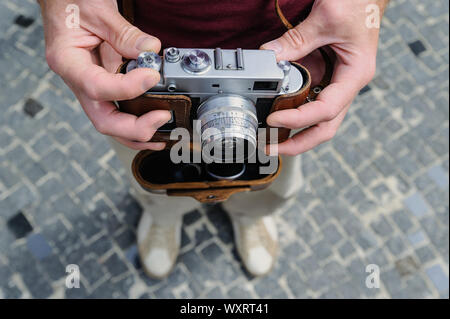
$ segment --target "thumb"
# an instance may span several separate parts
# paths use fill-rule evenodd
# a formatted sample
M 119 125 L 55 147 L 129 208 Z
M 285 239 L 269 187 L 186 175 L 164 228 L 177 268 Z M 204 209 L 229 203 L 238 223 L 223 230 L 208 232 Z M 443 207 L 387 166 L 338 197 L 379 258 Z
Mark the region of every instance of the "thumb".
M 310 18 L 308 18 L 300 24 L 284 33 L 281 37 L 272 41 L 266 43 L 261 46 L 260 49 L 275 51 L 276 55 L 278 61 L 282 60 L 295 61 L 304 57 L 316 49 L 324 45 L 325 45 L 321 39 L 318 25 Z
M 158 53 L 161 48 L 161 43 L 159 39 L 143 32 L 138 28 L 129 23 L 119 12 L 115 11 L 116 12 L 111 12 L 105 16 L 103 20 L 104 24 L 104 35 L 103 39 L 109 43 L 116 51 L 126 58 L 135 59 L 143 51 L 151 51 Z

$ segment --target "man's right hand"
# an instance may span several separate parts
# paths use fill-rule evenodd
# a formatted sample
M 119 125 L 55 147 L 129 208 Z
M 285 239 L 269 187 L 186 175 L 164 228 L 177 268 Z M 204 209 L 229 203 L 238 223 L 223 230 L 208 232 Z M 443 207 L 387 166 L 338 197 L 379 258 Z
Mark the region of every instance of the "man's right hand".
M 148 142 L 158 128 L 170 120 L 170 112 L 161 110 L 149 112 L 139 117 L 120 112 L 111 101 L 132 99 L 142 94 L 159 82 L 159 73 L 151 69 L 137 69 L 125 74 L 113 74 L 121 62 L 121 56 L 135 60 L 141 51 L 150 51 L 159 52 L 161 44 L 159 40 L 141 31 L 126 21 L 120 14 L 115 0 L 38 0 L 41 6 L 45 33 L 47 61 L 51 69 L 61 76 L 74 93 L 94 126 L 100 133 L 114 137 L 123 144 L 131 148 L 140 150 L 144 149 L 159 150 L 164 148 L 165 143 L 154 143 Z M 78 5 L 80 14 L 80 28 L 69 28 L 66 24 L 67 14 L 66 9 L 68 5 Z

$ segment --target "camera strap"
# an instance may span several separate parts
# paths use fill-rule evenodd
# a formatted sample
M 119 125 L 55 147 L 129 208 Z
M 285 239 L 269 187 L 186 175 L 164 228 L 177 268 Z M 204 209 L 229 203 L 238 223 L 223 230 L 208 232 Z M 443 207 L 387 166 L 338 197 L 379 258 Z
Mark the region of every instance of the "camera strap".
M 326 50 L 326 47 L 319 48 L 320 55 L 321 54 L 325 64 L 325 71 L 323 76 L 319 84 L 311 88 L 310 92 L 307 98 L 308 101 L 314 101 L 319 93 L 327 86 L 330 84 L 332 78 L 333 72 L 333 64 L 329 55 Z M 275 0 L 275 6 L 276 12 L 280 20 L 287 30 L 294 28 L 294 27 L 287 19 L 284 15 L 281 9 L 279 4 L 279 0 Z

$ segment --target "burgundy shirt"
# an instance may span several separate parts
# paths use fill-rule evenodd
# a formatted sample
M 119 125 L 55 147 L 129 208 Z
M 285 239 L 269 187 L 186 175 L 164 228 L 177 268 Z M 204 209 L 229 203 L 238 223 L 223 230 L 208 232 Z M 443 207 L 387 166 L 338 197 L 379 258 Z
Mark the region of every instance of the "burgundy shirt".
M 161 40 L 163 48 L 174 46 L 182 48 L 194 47 L 201 48 L 235 48 L 239 47 L 248 49 L 257 48 L 261 45 L 282 35 L 286 30 L 276 14 L 274 0 L 167 0 L 135 0 L 135 25 L 145 32 L 155 36 Z M 295 24 L 304 19 L 310 11 L 314 0 L 279 0 L 280 6 L 283 13 L 291 23 Z

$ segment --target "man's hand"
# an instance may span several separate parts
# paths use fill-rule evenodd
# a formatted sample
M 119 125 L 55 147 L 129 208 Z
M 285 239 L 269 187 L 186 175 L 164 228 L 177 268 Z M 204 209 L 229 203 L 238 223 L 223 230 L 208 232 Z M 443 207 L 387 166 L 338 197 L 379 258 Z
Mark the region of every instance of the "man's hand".
M 262 45 L 261 49 L 270 49 L 276 52 L 278 60 L 285 60 L 294 61 L 305 57 L 318 48 L 327 45 L 335 52 L 336 59 L 333 77 L 331 83 L 318 96 L 316 101 L 308 103 L 296 109 L 278 111 L 268 116 L 268 124 L 275 127 L 284 127 L 292 129 L 301 129 L 306 128 L 283 143 L 269 146 L 268 151 L 272 154 L 276 153 L 290 155 L 301 154 L 334 137 L 351 103 L 360 90 L 371 81 L 375 73 L 379 29 L 366 27 L 366 9 L 371 3 L 379 6 L 381 16 L 388 1 L 384 0 L 316 0 L 308 18 L 294 28 L 286 32 L 282 37 Z
M 148 149 L 159 150 L 165 147 L 165 143 L 148 143 L 158 127 L 170 120 L 170 113 L 166 111 L 153 111 L 139 117 L 120 112 L 111 101 L 131 99 L 140 95 L 159 82 L 159 73 L 149 69 L 137 69 L 127 74 L 114 74 L 115 70 L 121 63 L 121 56 L 128 58 L 136 58 L 141 51 L 150 51 L 159 52 L 161 46 L 160 41 L 156 38 L 144 33 L 127 22 L 120 14 L 115 0 L 39 0 L 42 10 L 45 34 L 47 60 L 51 69 L 61 76 L 77 97 L 87 115 L 95 127 L 100 133 L 114 137 L 123 144 L 133 149 Z M 68 5 L 78 5 L 80 14 L 80 28 L 69 28 L 66 24 L 67 15 L 66 9 Z

